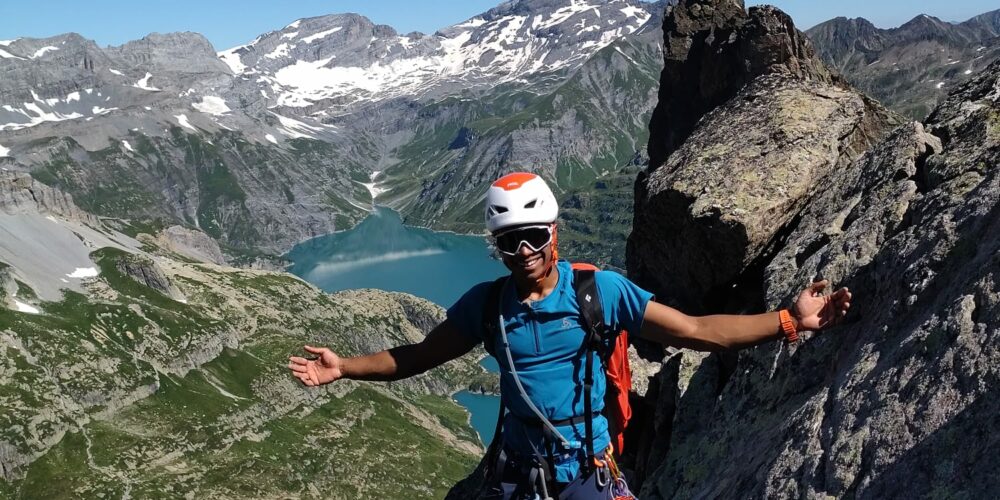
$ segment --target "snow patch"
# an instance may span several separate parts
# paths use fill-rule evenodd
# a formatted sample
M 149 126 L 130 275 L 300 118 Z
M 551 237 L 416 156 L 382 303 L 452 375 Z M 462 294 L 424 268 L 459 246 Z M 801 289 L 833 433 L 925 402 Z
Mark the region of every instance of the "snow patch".
M 229 67 L 234 74 L 239 74 L 246 70 L 246 66 L 242 63 L 240 55 L 236 51 L 241 49 L 245 46 L 240 46 L 218 53 L 218 57 Z
M 271 134 L 266 134 L 265 137 L 265 139 L 272 143 L 276 144 L 278 143 L 275 137 Z
M 263 57 L 269 59 L 276 59 L 280 57 L 290 56 L 290 47 L 287 43 L 282 43 L 276 47 L 273 51 Z
M 9 58 L 22 60 L 26 60 L 25 58 L 14 55 L 4 50 L 0 49 L 0 58 Z
M 373 182 L 367 183 L 362 183 L 368 190 L 370 194 L 372 199 L 373 205 L 378 195 L 384 193 L 388 189 L 379 187 L 377 182 L 375 182 L 376 177 L 379 175 L 380 171 L 375 170 L 370 175 L 370 180 Z
M 149 81 L 153 76 L 151 73 L 147 72 L 144 77 L 137 82 L 137 83 L 132 86 L 138 88 L 145 90 L 154 91 L 160 91 L 161 89 L 155 87 L 149 86 Z
M 309 36 L 302 39 L 302 42 L 307 43 L 307 44 L 326 37 L 342 30 L 342 27 L 336 27 L 329 30 L 323 31 Z
M 211 115 L 220 116 L 228 113 L 232 110 L 227 106 L 226 102 L 223 98 L 215 96 L 204 96 L 200 102 L 194 103 L 191 105 L 197 110 Z
M 616 46 L 615 50 L 627 59 L 633 64 L 637 66 L 639 65 L 636 61 L 624 52 L 621 48 Z
M 286 26 L 285 29 L 297 29 L 299 26 L 302 20 L 301 19 L 293 22 Z
M 37 50 L 30 58 L 33 59 L 38 58 L 43 56 L 47 53 L 51 51 L 55 51 L 60 49 L 57 47 L 51 46 L 47 46 Z
M 110 69 L 110 67 L 108 71 L 113 74 L 120 76 L 124 76 L 124 74 L 122 72 L 115 69 Z
M 211 385 L 222 395 L 228 398 L 235 400 L 243 400 L 247 398 L 245 398 L 235 395 L 227 391 L 218 383 L 210 377 L 205 377 L 205 380 Z M 186 301 L 182 302 L 186 304 Z
M 281 38 L 284 39 L 292 39 L 299 35 L 299 31 L 294 31 L 296 32 L 287 33 L 282 35 Z
M 32 306 L 19 301 L 15 299 L 14 302 L 17 311 L 19 312 L 33 314 L 40 314 L 40 310 Z
M 633 18 L 639 21 L 640 25 L 645 23 L 650 19 L 650 14 L 641 8 L 636 6 L 628 6 L 621 9 L 620 10 L 623 14 L 630 18 Z
M 93 267 L 89 267 L 87 268 L 76 268 L 73 273 L 66 274 L 66 277 L 71 278 L 80 279 L 94 277 L 100 275 L 97 269 Z
M 75 112 L 67 114 L 43 110 L 39 105 L 38 102 L 46 105 L 50 105 L 48 101 L 53 100 L 43 100 L 38 97 L 36 93 L 32 90 L 31 92 L 36 102 L 24 103 L 22 109 L 18 108 L 14 108 L 8 105 L 2 106 L 5 110 L 22 115 L 29 121 L 25 122 L 16 122 L 0 124 L 0 131 L 5 130 L 15 130 L 32 127 L 44 122 L 55 121 L 61 121 L 82 118 L 82 114 Z M 60 102 L 56 98 L 55 103 Z
M 323 128 L 309 125 L 300 121 L 271 112 L 271 114 L 277 117 L 283 128 L 278 130 L 284 134 L 292 138 L 306 138 L 317 139 L 313 132 L 320 132 Z
M 15 39 L 13 40 L 0 40 L 0 46 L 8 46 L 13 43 L 20 39 Z
M 972 69 L 968 69 L 964 71 L 964 75 L 965 74 L 967 75 L 972 73 L 973 71 Z
M 122 144 L 125 149 L 131 152 L 134 152 L 134 150 L 130 144 L 125 140 L 121 140 Z
M 941 81 L 943 82 L 938 82 L 935 86 L 935 88 L 939 89 L 943 87 L 945 84 L 945 82 Z
M 197 132 L 198 130 L 189 122 L 188 118 L 184 113 L 179 115 L 173 115 L 178 122 L 180 126 L 191 130 L 192 131 Z
M 10 150 L 0 145 L 0 158 L 4 157 L 8 157 Z

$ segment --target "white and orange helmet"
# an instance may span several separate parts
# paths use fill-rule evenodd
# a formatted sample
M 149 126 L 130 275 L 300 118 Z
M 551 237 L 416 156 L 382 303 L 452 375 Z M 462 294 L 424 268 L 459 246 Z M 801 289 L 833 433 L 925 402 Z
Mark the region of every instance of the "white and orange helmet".
M 535 174 L 523 172 L 516 172 L 504 176 L 495 181 L 488 189 L 486 197 L 485 220 L 488 231 L 492 233 L 507 227 L 529 224 L 545 224 L 554 222 L 558 215 L 558 204 L 554 195 L 542 178 Z

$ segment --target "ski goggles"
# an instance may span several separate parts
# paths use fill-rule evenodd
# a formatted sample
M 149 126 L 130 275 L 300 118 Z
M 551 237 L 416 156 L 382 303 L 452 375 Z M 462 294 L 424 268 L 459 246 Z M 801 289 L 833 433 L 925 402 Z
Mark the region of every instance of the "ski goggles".
M 521 245 L 526 245 L 531 251 L 536 252 L 541 250 L 551 243 L 552 239 L 552 229 L 550 225 L 539 225 L 533 226 L 521 227 L 500 233 L 494 236 L 495 247 L 502 253 L 506 255 L 513 256 L 517 254 Z

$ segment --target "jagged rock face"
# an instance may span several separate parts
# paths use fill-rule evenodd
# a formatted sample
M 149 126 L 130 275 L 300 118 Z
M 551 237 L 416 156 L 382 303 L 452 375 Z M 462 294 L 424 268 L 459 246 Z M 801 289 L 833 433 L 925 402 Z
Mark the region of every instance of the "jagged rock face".
M 795 225 L 798 214 L 825 177 L 849 164 L 883 134 L 891 117 L 881 107 L 855 92 L 815 80 L 809 81 L 782 75 L 767 75 L 758 78 L 725 105 L 703 117 L 694 133 L 656 170 L 649 173 L 639 191 L 627 255 L 630 276 L 663 298 L 691 313 L 717 312 L 731 309 L 726 306 L 743 281 L 751 280 L 755 261 L 768 258 L 769 249 L 781 244 L 784 232 Z
M 931 16 L 921 15 L 896 28 L 880 30 L 864 18 L 850 19 L 839 17 L 810 28 L 806 33 L 823 60 L 839 71 L 855 86 L 878 99 L 889 107 L 914 119 L 922 119 L 951 91 L 1000 58 L 1000 10 L 979 15 L 961 23 L 946 22 Z
M 194 230 L 180 226 L 170 226 L 159 233 L 156 238 L 159 245 L 167 250 L 195 260 L 222 265 L 226 263 L 225 258 L 217 242 L 203 232 Z
M 110 57 L 126 62 L 128 67 L 143 66 L 149 70 L 168 75 L 163 79 L 166 86 L 182 88 L 187 82 L 177 76 L 181 74 L 206 75 L 229 75 L 229 67 L 216 56 L 216 51 L 208 40 L 198 33 L 184 32 L 186 33 L 151 34 L 139 40 L 132 41 L 117 47 L 108 48 Z M 146 82 L 151 86 L 160 85 L 160 79 L 155 77 Z
M 719 260 L 748 277 L 741 285 L 754 293 L 727 295 L 729 309 L 783 308 L 816 276 L 853 289 L 853 310 L 843 325 L 791 347 L 779 342 L 740 352 L 734 366 L 723 366 L 717 358 L 680 353 L 670 358 L 656 383 L 654 419 L 642 442 L 660 443 L 635 465 L 643 473 L 642 498 L 721 497 L 736 491 L 747 497 L 820 497 L 903 498 L 922 490 L 934 496 L 996 497 L 1000 484 L 990 465 L 999 443 L 996 431 L 1000 405 L 990 392 L 1000 381 L 1000 289 L 998 281 L 1000 186 L 1000 125 L 1000 62 L 951 95 L 925 124 L 906 123 L 885 134 L 885 113 L 874 113 L 876 127 L 822 164 L 838 165 L 801 184 L 785 181 L 782 190 L 763 187 L 735 196 L 737 189 L 687 224 L 719 239 L 738 236 L 737 247 L 770 239 L 753 259 Z M 798 117 L 813 112 L 800 110 L 748 132 L 711 134 L 713 128 L 740 123 L 764 114 L 755 102 L 770 98 L 767 109 L 781 109 L 781 95 L 819 88 L 867 102 L 851 91 L 785 77 L 760 77 L 735 98 L 702 119 L 692 135 L 649 179 L 683 187 L 685 170 L 700 165 L 686 177 L 708 187 L 686 209 L 727 184 L 748 183 L 739 160 L 725 163 L 726 171 L 695 155 L 713 156 L 733 147 L 760 164 L 753 143 L 740 142 L 740 136 L 782 137 Z M 644 275 L 658 284 L 661 299 L 677 292 L 677 287 L 712 279 L 714 269 L 698 268 L 687 281 L 674 282 L 679 272 L 644 264 Z M 792 173 L 795 180 L 815 172 L 815 154 L 785 156 L 782 169 L 769 167 L 768 174 Z M 651 244 L 629 256 L 639 263 L 691 259 L 675 246 L 658 251 Z M 829 138 L 823 133 L 802 135 L 777 151 L 831 150 Z M 636 221 L 655 221 L 678 214 L 672 205 L 637 204 Z M 676 233 L 643 234 L 643 240 L 670 240 Z M 760 229 L 781 225 L 781 231 L 759 240 Z M 730 199 L 753 208 L 735 215 Z M 748 102 L 745 98 L 772 84 L 768 92 Z M 633 238 L 649 226 L 636 222 Z M 810 111 L 824 106 L 804 98 Z M 869 149 L 855 160 L 849 152 Z M 837 119 L 821 125 L 836 128 Z
M 99 223 L 97 217 L 78 208 L 74 202 L 71 195 L 45 185 L 34 180 L 30 175 L 12 172 L 1 172 L 0 177 L 0 212 L 10 215 L 30 213 L 51 214 L 58 215 L 73 220 L 94 225 Z
M 0 130 L 19 130 L 28 135 L 27 129 L 43 123 L 54 123 L 105 116 L 129 108 L 153 105 L 179 98 L 177 93 L 187 91 L 193 86 L 201 90 L 212 85 L 226 84 L 231 77 L 229 68 L 217 58 L 211 44 L 201 35 L 193 33 L 154 34 L 118 47 L 99 48 L 94 42 L 73 33 L 44 39 L 19 38 L 0 46 L 6 55 L 0 54 L 0 64 L 5 76 L 0 86 Z
M 0 301 L 6 302 L 7 297 L 14 295 L 18 290 L 18 286 L 12 275 L 11 270 L 6 264 L 0 264 Z
M 119 273 L 134 280 L 139 284 L 157 291 L 175 300 L 182 301 L 186 300 L 183 295 L 154 261 L 144 257 L 133 256 L 119 258 L 115 262 L 115 266 Z
M 742 0 L 685 0 L 667 8 L 663 25 L 664 66 L 660 78 L 659 99 L 650 123 L 650 138 L 648 147 L 651 169 L 657 169 L 692 131 L 698 118 L 735 95 L 743 86 L 761 74 L 784 73 L 807 79 L 833 82 L 840 81 L 816 59 L 809 43 L 794 27 L 789 16 L 771 7 L 758 7 L 745 11 Z

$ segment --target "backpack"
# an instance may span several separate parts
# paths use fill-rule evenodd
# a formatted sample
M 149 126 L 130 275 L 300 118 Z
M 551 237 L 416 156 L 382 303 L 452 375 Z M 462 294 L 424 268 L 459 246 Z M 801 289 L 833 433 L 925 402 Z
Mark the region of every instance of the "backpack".
M 631 374 L 628 356 L 628 331 L 613 332 L 604 322 L 603 310 L 594 275 L 598 268 L 588 263 L 573 263 L 573 284 L 580 311 L 582 326 L 586 334 L 584 342 L 587 353 L 584 386 L 585 423 L 587 455 L 594 456 L 592 427 L 591 390 L 593 379 L 592 356 L 595 351 L 600 355 L 606 378 L 606 388 L 604 414 L 608 420 L 610 437 L 615 453 L 620 454 L 623 448 L 624 432 L 632 413 L 629 401 L 629 392 L 631 388 Z M 498 358 L 494 348 L 500 331 L 498 323 L 500 295 L 508 277 L 504 276 L 494 281 L 489 291 L 483 312 L 484 346 L 488 353 Z M 491 447 L 497 443 L 506 409 L 501 402 L 498 418 Z

